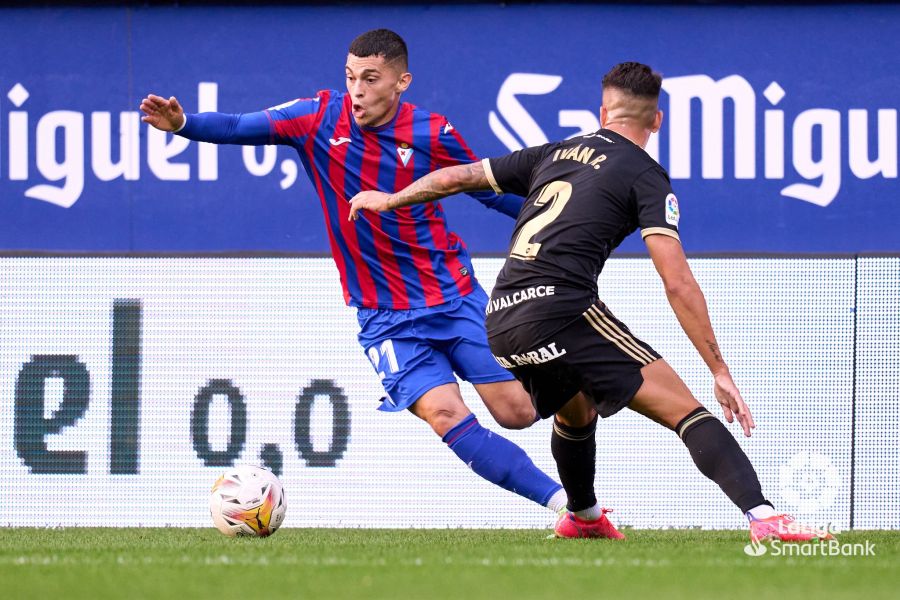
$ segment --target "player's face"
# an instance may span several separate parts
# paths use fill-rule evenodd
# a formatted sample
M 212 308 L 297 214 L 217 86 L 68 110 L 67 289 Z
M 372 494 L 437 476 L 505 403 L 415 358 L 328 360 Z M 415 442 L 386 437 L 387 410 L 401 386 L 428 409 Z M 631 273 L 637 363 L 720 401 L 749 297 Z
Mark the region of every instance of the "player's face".
M 385 63 L 383 56 L 358 57 L 349 53 L 346 65 L 346 85 L 352 100 L 352 112 L 354 119 L 359 126 L 376 127 L 390 121 L 396 113 L 401 93 L 407 89 L 411 80 L 411 74 L 403 72 L 395 63 Z

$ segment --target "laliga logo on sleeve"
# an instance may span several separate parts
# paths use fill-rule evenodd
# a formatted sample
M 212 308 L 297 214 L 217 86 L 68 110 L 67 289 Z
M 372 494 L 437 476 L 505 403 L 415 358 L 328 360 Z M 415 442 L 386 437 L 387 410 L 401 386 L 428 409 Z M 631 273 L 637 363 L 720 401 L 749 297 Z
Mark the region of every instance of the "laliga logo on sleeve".
M 665 219 L 667 223 L 674 226 L 678 225 L 680 217 L 680 212 L 676 196 L 671 193 L 666 197 L 665 204 Z

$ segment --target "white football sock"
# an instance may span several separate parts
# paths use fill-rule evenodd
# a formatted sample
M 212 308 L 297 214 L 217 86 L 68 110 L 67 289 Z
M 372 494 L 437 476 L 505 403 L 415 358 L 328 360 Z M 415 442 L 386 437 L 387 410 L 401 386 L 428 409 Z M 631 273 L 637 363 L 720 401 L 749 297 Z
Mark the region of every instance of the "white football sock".
M 603 515 L 601 510 L 600 505 L 595 503 L 592 507 L 584 510 L 574 512 L 574 515 L 580 519 L 590 521 L 599 519 Z
M 752 516 L 755 519 L 763 519 L 771 517 L 777 515 L 777 514 L 773 507 L 767 504 L 761 504 L 749 510 L 747 514 L 748 518 Z
M 551 510 L 556 513 L 558 513 L 565 510 L 567 502 L 567 495 L 564 489 L 561 488 L 553 494 L 546 505 Z

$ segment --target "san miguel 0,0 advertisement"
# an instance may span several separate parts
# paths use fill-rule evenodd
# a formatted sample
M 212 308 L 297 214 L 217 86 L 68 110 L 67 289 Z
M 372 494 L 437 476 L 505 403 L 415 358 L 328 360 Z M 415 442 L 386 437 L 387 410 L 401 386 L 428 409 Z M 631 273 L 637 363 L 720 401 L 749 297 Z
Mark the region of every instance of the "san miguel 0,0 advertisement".
M 647 149 L 669 172 L 682 209 L 681 235 L 687 252 L 848 253 L 900 250 L 897 112 L 900 101 L 900 79 L 894 64 L 900 44 L 890 25 L 900 19 L 899 6 L 738 7 L 574 6 L 385 7 L 382 21 L 406 37 L 414 80 L 402 99 L 444 115 L 480 156 L 489 156 L 597 130 L 602 74 L 623 60 L 645 61 L 663 74 L 663 127 Z M 344 64 L 349 41 L 370 27 L 367 9 L 265 8 L 65 10 L 65 19 L 54 18 L 58 11 L 6 10 L 0 22 L 0 189 L 5 227 L 0 232 L 0 248 L 10 250 L 328 252 L 320 206 L 297 155 L 285 147 L 216 147 L 159 132 L 140 122 L 138 103 L 148 93 L 177 96 L 187 111 L 251 112 L 344 86 Z M 464 197 L 444 200 L 450 223 L 474 252 L 505 252 L 511 222 Z M 625 19 L 641 23 L 642 37 L 602 23 Z M 159 61 L 157 48 L 176 48 L 184 60 Z M 68 51 L 48 53 L 41 48 L 47 39 L 55 39 Z M 623 244 L 623 252 L 644 251 L 636 236 Z

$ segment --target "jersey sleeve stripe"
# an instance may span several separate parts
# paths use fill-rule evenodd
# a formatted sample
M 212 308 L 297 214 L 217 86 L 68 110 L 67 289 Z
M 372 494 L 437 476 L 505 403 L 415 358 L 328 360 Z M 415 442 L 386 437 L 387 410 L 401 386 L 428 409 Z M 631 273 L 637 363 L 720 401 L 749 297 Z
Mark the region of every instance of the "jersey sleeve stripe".
M 498 185 L 491 168 L 490 161 L 487 157 L 481 161 L 486 177 L 492 188 L 496 193 L 501 194 L 504 192 Z
M 679 235 L 677 231 L 669 229 L 662 227 L 649 227 L 641 230 L 641 235 L 642 239 L 643 239 L 651 235 L 658 234 L 666 235 L 680 241 Z

